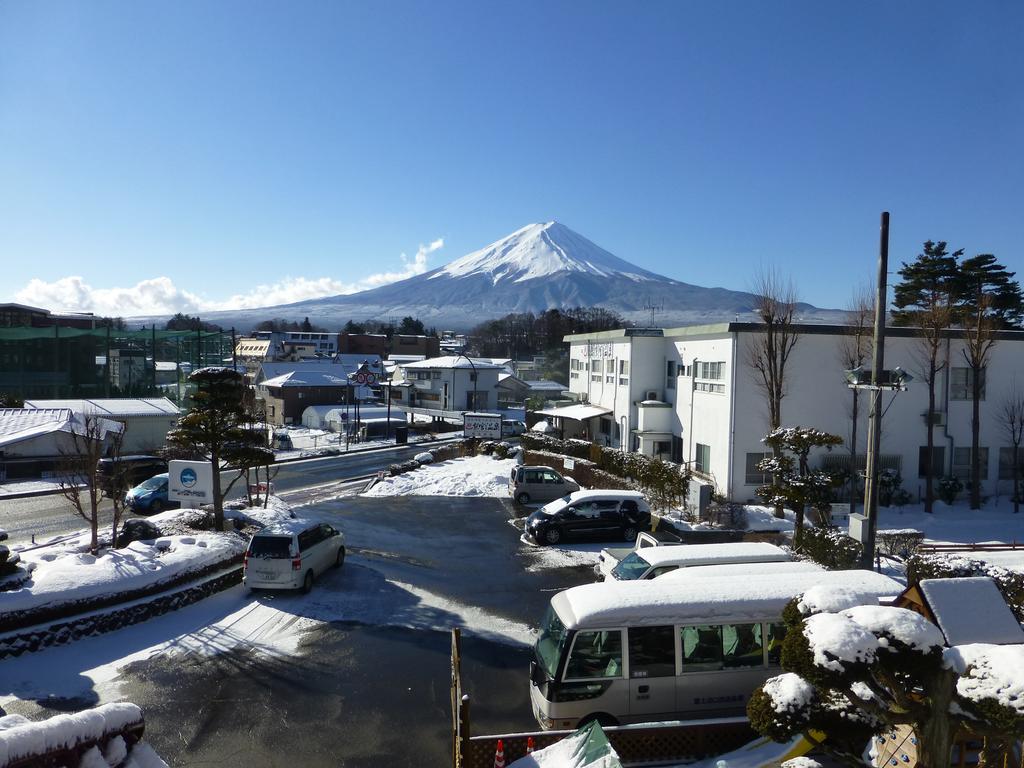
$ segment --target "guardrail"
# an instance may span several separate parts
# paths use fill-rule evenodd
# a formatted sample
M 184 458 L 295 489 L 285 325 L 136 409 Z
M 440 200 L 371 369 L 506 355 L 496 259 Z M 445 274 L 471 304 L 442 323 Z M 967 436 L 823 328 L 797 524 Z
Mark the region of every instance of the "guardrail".
M 1006 543 L 931 543 L 921 544 L 917 551 L 923 554 L 954 552 L 1014 551 L 1019 549 L 1024 550 L 1024 542 L 1014 542 Z

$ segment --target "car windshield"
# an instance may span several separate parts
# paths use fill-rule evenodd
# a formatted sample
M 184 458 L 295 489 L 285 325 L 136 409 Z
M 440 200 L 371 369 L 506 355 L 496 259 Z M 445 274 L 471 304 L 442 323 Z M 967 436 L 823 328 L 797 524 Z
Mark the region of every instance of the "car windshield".
M 647 571 L 651 565 L 637 553 L 632 552 L 620 561 L 611 572 L 613 577 L 618 580 L 633 580 L 640 579 Z
M 291 537 L 287 536 L 255 536 L 250 543 L 249 551 L 249 555 L 254 557 L 275 558 L 289 558 L 291 555 L 290 547 L 291 541 Z
M 565 647 L 568 633 L 553 607 L 549 604 L 543 619 L 539 635 L 535 647 L 535 653 L 538 663 L 549 679 L 554 679 L 559 659 Z
M 156 476 L 145 481 L 138 486 L 137 486 L 136 490 L 147 491 L 159 490 L 167 481 L 165 477 L 160 476 Z

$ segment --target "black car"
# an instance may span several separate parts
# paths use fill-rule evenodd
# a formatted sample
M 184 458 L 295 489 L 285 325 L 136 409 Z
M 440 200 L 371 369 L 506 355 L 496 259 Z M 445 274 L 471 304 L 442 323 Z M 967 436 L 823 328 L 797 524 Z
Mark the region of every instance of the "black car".
M 528 517 L 525 528 L 527 534 L 540 544 L 556 544 L 568 538 L 634 542 L 639 531 L 650 526 L 651 514 L 649 506 L 641 494 L 635 491 L 597 490 L 575 492 L 548 504 Z
M 97 485 L 104 495 L 111 496 L 115 491 L 122 494 L 148 478 L 168 471 L 168 465 L 167 461 L 157 456 L 149 455 L 126 455 L 114 458 L 103 458 L 98 462 L 97 473 Z

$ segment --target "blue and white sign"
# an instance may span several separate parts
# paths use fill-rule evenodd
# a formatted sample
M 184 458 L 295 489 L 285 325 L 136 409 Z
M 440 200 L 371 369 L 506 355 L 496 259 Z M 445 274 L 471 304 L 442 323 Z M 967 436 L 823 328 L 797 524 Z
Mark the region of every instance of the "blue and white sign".
M 183 507 L 195 507 L 200 505 L 213 503 L 212 465 L 208 462 L 202 461 L 188 461 L 174 460 L 169 462 L 168 499 L 181 502 Z

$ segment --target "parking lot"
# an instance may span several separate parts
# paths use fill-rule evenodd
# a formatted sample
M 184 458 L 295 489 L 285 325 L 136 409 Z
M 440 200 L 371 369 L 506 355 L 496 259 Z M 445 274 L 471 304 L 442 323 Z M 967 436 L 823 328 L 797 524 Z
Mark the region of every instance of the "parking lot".
M 199 605 L 143 625 L 144 638 L 129 643 L 141 658 L 122 668 L 113 684 L 96 685 L 90 679 L 94 664 L 115 662 L 111 648 L 126 644 L 115 633 L 74 647 L 51 650 L 52 668 L 69 695 L 5 704 L 8 712 L 75 709 L 101 701 L 126 699 L 141 705 L 147 721 L 147 738 L 170 764 L 184 766 L 243 761 L 256 765 L 439 765 L 449 759 L 449 629 L 463 626 L 463 685 L 473 702 L 473 731 L 479 733 L 535 729 L 527 697 L 531 631 L 554 591 L 593 579 L 591 554 L 601 547 L 593 543 L 563 551 L 526 545 L 510 518 L 529 511 L 497 498 L 407 497 L 379 498 L 348 497 L 303 508 L 302 514 L 332 521 L 345 531 L 350 554 L 343 570 L 325 573 L 308 596 L 289 593 L 248 594 L 239 587 Z M 291 633 L 296 645 L 282 651 L 280 642 L 259 648 L 232 640 L 233 624 L 262 608 L 274 608 L 274 634 Z M 190 620 L 189 611 L 215 612 L 221 620 L 212 631 L 208 616 Z M 142 652 L 146 642 L 163 642 L 159 652 Z M 181 638 L 173 633 L 193 624 L 195 629 Z

